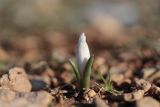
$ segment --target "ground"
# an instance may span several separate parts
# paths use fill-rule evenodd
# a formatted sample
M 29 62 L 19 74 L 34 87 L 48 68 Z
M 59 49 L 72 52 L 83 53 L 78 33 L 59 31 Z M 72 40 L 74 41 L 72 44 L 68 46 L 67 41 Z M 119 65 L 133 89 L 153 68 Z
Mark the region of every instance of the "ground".
M 71 58 L 74 62 L 75 56 L 75 52 L 76 44 L 78 37 L 67 37 L 65 34 L 62 33 L 58 34 L 52 34 L 55 36 L 27 36 L 21 37 L 17 36 L 8 38 L 2 38 L 1 42 L 0 53 L 0 98 L 0 107 L 71 107 L 69 106 L 88 107 L 92 106 L 95 107 L 160 107 L 160 52 L 151 47 L 145 46 L 133 48 L 129 49 L 123 46 L 125 44 L 127 47 L 127 42 L 119 45 L 121 43 L 113 44 L 108 42 L 108 45 L 106 42 L 108 41 L 102 43 L 103 39 L 97 40 L 92 38 L 88 36 L 88 43 L 92 54 L 94 54 L 94 61 L 89 89 L 80 89 L 73 74 L 72 69 L 68 61 Z M 104 88 L 104 84 L 97 72 L 101 72 L 106 80 L 109 71 L 111 74 L 111 78 L 113 85 L 114 89 L 122 93 L 116 94 L 107 92 Z

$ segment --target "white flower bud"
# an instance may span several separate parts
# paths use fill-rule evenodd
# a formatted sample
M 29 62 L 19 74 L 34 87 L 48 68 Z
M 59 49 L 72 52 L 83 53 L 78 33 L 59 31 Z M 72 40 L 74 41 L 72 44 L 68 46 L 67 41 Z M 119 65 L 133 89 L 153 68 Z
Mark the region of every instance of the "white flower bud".
M 84 33 L 82 33 L 79 38 L 78 43 L 76 56 L 77 60 L 78 67 L 81 73 L 83 73 L 85 67 L 87 62 L 90 57 L 90 52 L 86 41 L 86 37 Z

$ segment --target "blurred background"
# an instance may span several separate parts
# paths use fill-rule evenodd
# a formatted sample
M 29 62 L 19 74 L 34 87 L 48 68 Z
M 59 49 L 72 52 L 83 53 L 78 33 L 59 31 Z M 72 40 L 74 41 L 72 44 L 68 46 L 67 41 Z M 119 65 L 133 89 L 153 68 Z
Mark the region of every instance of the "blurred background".
M 79 35 L 83 32 L 85 32 L 87 37 L 87 41 L 91 49 L 91 53 L 93 53 L 98 56 L 102 54 L 105 55 L 110 52 L 112 55 L 127 51 L 132 52 L 140 53 L 144 49 L 151 49 L 160 52 L 160 0 L 89 0 L 85 1 L 77 0 L 35 0 L 31 1 L 27 0 L 0 0 L 0 62 L 14 62 L 18 63 L 25 62 L 30 62 L 34 61 L 55 59 L 64 60 L 69 57 L 74 56 L 75 54 L 76 43 Z

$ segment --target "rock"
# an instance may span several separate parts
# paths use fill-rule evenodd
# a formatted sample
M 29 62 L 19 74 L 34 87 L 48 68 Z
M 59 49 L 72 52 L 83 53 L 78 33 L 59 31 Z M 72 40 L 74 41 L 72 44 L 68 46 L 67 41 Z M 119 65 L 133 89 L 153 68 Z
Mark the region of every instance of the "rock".
M 21 92 L 30 92 L 32 87 L 30 82 L 28 78 L 26 73 L 25 73 L 24 69 L 15 67 L 15 68 L 10 69 L 8 74 L 4 74 L 0 79 L 0 82 L 1 88 L 7 88 L 14 91 Z
M 93 98 L 96 96 L 96 92 L 94 90 L 90 89 L 89 89 L 85 91 L 84 94 L 84 98 L 86 101 L 90 101 L 94 99 Z
M 52 96 L 48 93 L 44 91 L 34 92 L 27 93 L 23 92 L 14 92 L 10 90 L 6 89 L 0 89 L 0 107 L 49 107 L 47 106 L 51 103 L 52 99 Z
M 41 90 L 47 87 L 47 85 L 44 81 L 36 79 L 32 79 L 31 81 L 32 87 L 32 91 L 36 91 Z
M 109 107 L 101 98 L 97 97 L 96 97 L 94 101 L 95 107 Z
M 138 101 L 137 102 L 137 107 L 160 107 L 160 103 L 156 100 L 151 97 L 144 97 L 144 98 Z
M 48 86 L 50 86 L 50 81 L 51 81 L 49 77 L 47 76 L 37 76 L 33 75 L 35 76 L 29 76 L 30 81 L 32 85 L 32 91 L 36 91 L 41 90 L 47 87 Z

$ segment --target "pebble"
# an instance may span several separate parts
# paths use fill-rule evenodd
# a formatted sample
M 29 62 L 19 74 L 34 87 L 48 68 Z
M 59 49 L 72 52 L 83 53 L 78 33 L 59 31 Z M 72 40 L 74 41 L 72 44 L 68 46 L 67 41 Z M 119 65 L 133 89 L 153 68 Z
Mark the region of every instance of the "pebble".
M 94 90 L 90 89 L 89 89 L 85 91 L 84 94 L 84 98 L 86 101 L 90 101 L 94 99 L 93 98 L 96 96 L 96 92 Z

